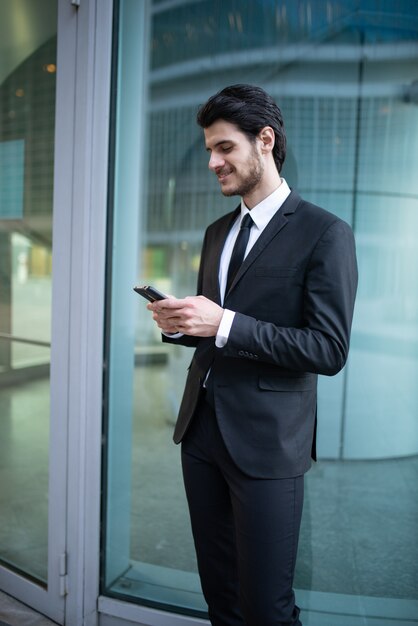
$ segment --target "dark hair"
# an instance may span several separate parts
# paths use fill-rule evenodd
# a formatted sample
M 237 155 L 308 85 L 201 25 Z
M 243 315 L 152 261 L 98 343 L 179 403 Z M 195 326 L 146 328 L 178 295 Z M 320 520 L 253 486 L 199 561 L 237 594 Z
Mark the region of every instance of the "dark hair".
M 256 137 L 264 126 L 269 126 L 273 128 L 275 135 L 275 145 L 273 149 L 273 156 L 278 172 L 280 173 L 286 154 L 286 138 L 282 114 L 279 108 L 271 96 L 260 87 L 246 84 L 236 84 L 225 88 L 209 98 L 207 102 L 200 107 L 197 114 L 197 123 L 203 128 L 207 128 L 220 119 L 234 124 L 247 136 L 250 141 L 254 142 Z

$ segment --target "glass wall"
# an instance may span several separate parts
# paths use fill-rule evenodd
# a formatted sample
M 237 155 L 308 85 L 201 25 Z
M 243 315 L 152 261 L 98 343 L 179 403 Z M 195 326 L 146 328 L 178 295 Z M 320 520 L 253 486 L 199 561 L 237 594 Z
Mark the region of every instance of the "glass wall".
M 51 297 L 52 209 L 56 62 L 57 0 L 17 0 L 12 2 L 2 2 L 0 6 L 0 550 L 0 562 L 44 583 L 47 578 L 49 383 Z
M 319 392 L 319 461 L 307 475 L 305 505 L 295 585 L 306 624 L 379 624 L 418 623 L 418 418 L 418 278 L 418 4 L 414 1 L 356 1 L 230 0 L 169 2 L 120 0 L 115 18 L 115 72 L 109 240 L 104 502 L 103 594 L 180 612 L 204 615 L 205 607 L 200 590 L 179 464 L 179 449 L 170 441 L 191 352 L 184 348 L 162 345 L 144 302 L 131 290 L 135 283 L 149 283 L 180 297 L 194 293 L 203 231 L 209 223 L 238 204 L 236 199 L 221 197 L 216 179 L 209 172 L 201 131 L 195 123 L 196 108 L 210 95 L 227 84 L 250 81 L 269 90 L 283 110 L 289 145 L 283 176 L 306 198 L 341 216 L 355 228 L 360 278 L 349 361 L 343 372 L 332 378 L 321 377 Z

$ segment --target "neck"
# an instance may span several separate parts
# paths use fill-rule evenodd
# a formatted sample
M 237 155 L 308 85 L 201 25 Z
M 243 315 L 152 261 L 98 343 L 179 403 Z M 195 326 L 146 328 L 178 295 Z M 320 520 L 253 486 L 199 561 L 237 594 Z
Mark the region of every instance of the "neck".
M 247 195 L 243 196 L 243 200 L 247 208 L 250 210 L 276 190 L 280 186 L 282 181 L 278 172 L 276 168 L 274 168 L 275 171 L 268 176 L 264 177 L 258 186 L 249 193 Z

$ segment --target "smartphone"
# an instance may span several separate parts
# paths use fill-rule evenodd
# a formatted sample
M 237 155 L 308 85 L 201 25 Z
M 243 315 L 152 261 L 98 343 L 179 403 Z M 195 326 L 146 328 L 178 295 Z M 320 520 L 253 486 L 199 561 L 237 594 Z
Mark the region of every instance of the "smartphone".
M 149 301 L 149 302 L 153 302 L 157 300 L 162 300 L 167 298 L 167 296 L 155 288 L 151 286 L 135 286 L 133 289 L 139 294 Z

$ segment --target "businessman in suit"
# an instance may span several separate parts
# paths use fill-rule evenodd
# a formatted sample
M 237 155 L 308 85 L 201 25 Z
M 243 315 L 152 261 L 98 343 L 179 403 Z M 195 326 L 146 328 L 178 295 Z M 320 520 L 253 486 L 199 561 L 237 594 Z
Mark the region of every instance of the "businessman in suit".
M 195 347 L 175 430 L 174 442 L 182 442 L 182 465 L 201 582 L 213 626 L 302 626 L 292 589 L 303 500 L 303 477 L 315 456 L 317 375 L 335 375 L 346 363 L 357 282 L 357 272 L 354 241 L 350 227 L 338 217 L 302 199 L 280 175 L 287 145 L 281 112 L 271 97 L 261 88 L 249 85 L 233 85 L 212 96 L 199 110 L 197 122 L 203 128 L 210 169 L 217 177 L 223 195 L 242 197 L 238 207 L 209 226 L 204 239 L 198 281 L 198 295 L 179 299 L 173 297 L 148 305 L 165 341 Z

